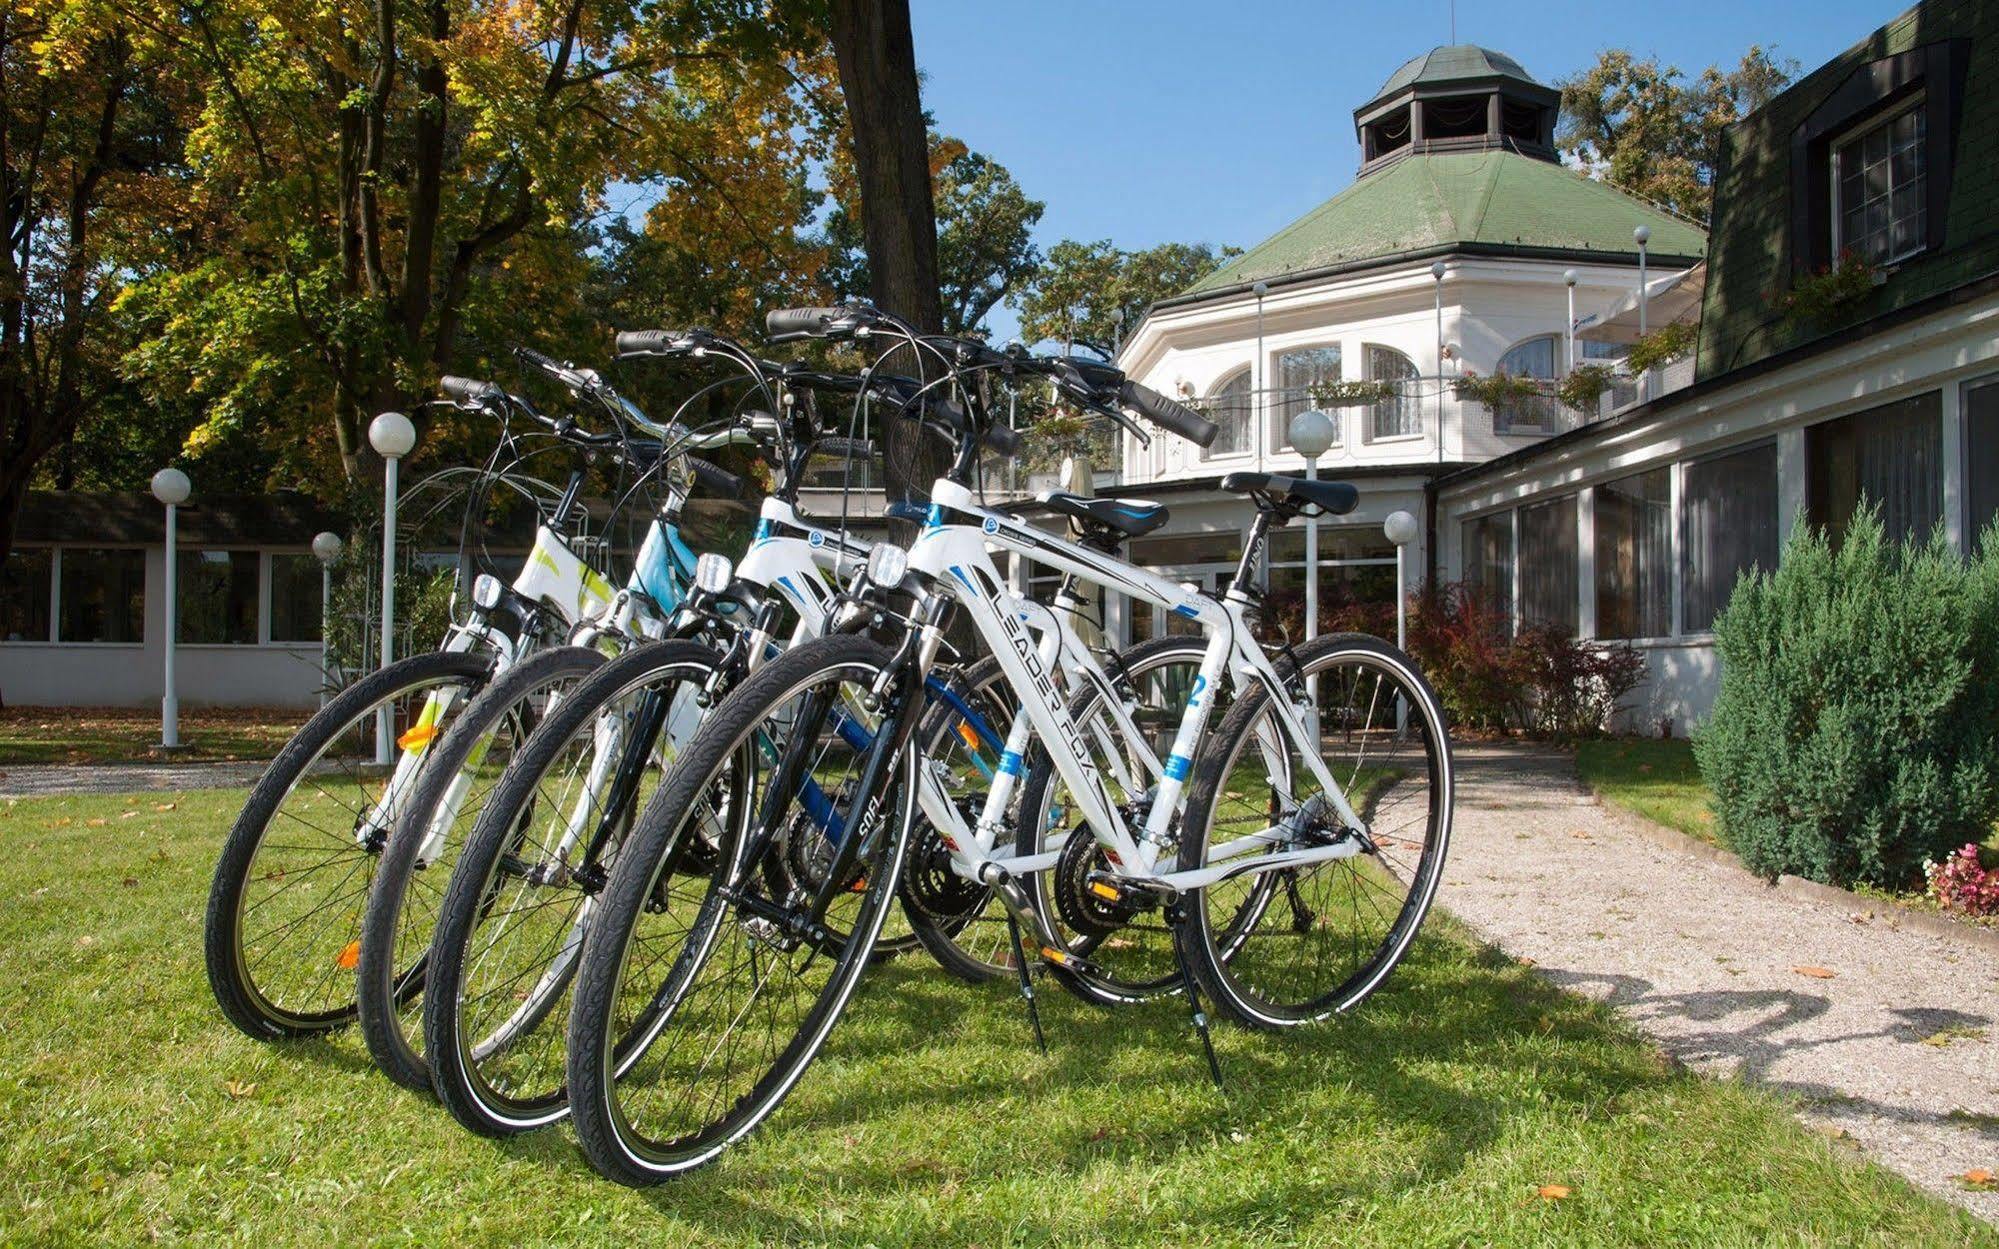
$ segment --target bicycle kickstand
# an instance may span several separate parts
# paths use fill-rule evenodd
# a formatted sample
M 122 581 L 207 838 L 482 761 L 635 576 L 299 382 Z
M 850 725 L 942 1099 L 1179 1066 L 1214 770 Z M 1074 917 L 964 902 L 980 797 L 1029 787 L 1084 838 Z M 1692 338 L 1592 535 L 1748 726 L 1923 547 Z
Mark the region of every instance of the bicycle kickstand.
M 1018 974 L 1020 993 L 1025 1002 L 1030 1023 L 1038 1048 L 1044 1056 L 1049 1052 L 1038 1012 L 1038 1007 L 1021 936 L 1018 918 L 1007 907 L 1007 919 L 1014 963 Z
M 1207 1015 L 1203 1008 L 1196 981 L 1177 941 L 1175 945 L 1176 960 L 1184 992 L 1190 1007 L 1193 1025 L 1200 1038 L 1212 1080 L 1218 1091 L 1226 1091 L 1223 1076 L 1212 1040 Z M 1181 904 L 1177 901 L 1168 904 L 1164 917 L 1176 930 L 1184 920 L 1185 914 Z

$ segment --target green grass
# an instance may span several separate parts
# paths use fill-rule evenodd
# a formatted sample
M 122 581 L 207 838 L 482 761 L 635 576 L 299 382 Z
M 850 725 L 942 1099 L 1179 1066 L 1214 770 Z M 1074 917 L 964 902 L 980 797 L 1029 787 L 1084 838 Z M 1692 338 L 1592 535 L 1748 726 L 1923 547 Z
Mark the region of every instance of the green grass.
M 1601 797 L 1649 819 L 1711 843 L 1718 843 L 1708 788 L 1700 776 L 1690 742 L 1681 739 L 1617 738 L 1582 741 L 1577 748 L 1577 767 L 1583 781 Z
M 162 727 L 158 709 L 13 707 L 0 709 L 0 767 L 12 765 L 113 763 L 154 760 L 193 761 L 232 759 L 266 760 L 275 754 L 310 714 L 304 711 L 271 709 L 183 708 L 179 714 L 182 749 L 168 753 L 157 749 Z
M 0 941 L 10 968 L 0 993 L 0 1242 L 227 1241 L 262 1244 L 496 1243 L 1254 1244 L 1999 1244 L 1992 1231 L 1799 1126 L 1775 1100 L 1748 1087 L 1677 1072 L 1603 1010 L 1444 930 L 1423 940 L 1391 985 L 1348 1019 L 1282 1036 L 1218 1032 L 1227 1095 L 1210 1088 L 1180 1003 L 1103 1013 L 1051 990 L 1042 996 L 1051 1054 L 1036 1056 L 1011 989 L 964 987 L 909 959 L 875 975 L 788 1107 L 721 1164 L 673 1187 L 638 1193 L 596 1179 L 562 1129 L 498 1144 L 462 1133 L 438 1109 L 378 1078 L 356 1038 L 264 1045 L 235 1034 L 212 1007 L 201 966 L 201 913 L 218 840 L 240 794 L 20 801 L 0 807 Z M 1545 1184 L 1568 1186 L 1566 1200 L 1539 1198 Z

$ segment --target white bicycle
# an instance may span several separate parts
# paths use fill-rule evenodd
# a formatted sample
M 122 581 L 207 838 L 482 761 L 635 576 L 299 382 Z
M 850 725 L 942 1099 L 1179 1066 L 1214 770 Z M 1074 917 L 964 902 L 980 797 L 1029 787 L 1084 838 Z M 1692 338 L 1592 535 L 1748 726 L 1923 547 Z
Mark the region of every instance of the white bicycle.
M 1129 1000 L 1134 985 L 1106 968 L 1132 923 L 1155 915 L 1171 935 L 1176 972 L 1218 1081 L 1201 995 L 1242 1024 L 1282 1028 L 1348 1009 L 1376 990 L 1407 951 L 1434 896 L 1449 840 L 1454 782 L 1442 708 L 1414 664 L 1387 643 L 1346 634 L 1270 655 L 1255 637 L 1252 569 L 1270 529 L 1304 513 L 1351 511 L 1357 492 L 1345 484 L 1236 473 L 1222 483 L 1258 509 L 1250 541 L 1229 591 L 1215 600 L 1085 545 L 1067 543 L 979 505 L 970 486 L 981 441 L 996 440 L 977 400 L 979 372 L 1044 375 L 1068 401 L 1137 428 L 1122 408 L 1197 442 L 1214 436 L 1205 419 L 1095 363 L 994 352 L 980 344 L 928 338 L 865 305 L 772 314 L 773 330 L 898 340 L 940 361 L 938 381 L 967 400 L 923 408 L 956 442 L 952 468 L 934 485 L 932 521 L 907 553 L 883 545 L 871 552 L 869 579 L 883 594 L 835 623 L 848 630 L 801 646 L 764 666 L 709 716 L 628 842 L 584 951 L 570 1020 L 569 1073 L 578 1133 L 594 1166 L 624 1183 L 652 1184 L 711 1160 L 780 1105 L 831 1032 L 858 983 L 900 881 L 918 810 L 937 830 L 955 876 L 996 896 L 1009 917 L 1021 989 L 1033 1008 L 1027 949 L 1062 983 L 1098 1000 Z M 1100 696 L 1082 721 L 1049 672 L 1050 645 L 1001 586 L 995 549 L 1178 614 L 1204 633 L 1203 653 L 1162 759 L 1151 735 Z M 1031 770 L 1026 758 L 1012 759 L 976 814 L 962 812 L 914 748 L 922 688 L 959 610 L 997 660 L 1020 713 L 1014 727 L 1046 754 L 1037 810 L 1022 795 L 1021 834 L 1004 845 L 1010 781 Z M 814 889 L 778 892 L 760 874 L 801 807 L 804 778 L 836 791 L 848 830 Z M 688 846 L 714 841 L 699 910 L 663 918 L 647 902 Z M 1135 533 L 1156 508 L 1055 495 L 1044 500 L 1084 525 Z M 855 703 L 874 716 L 865 749 L 832 730 Z M 915 604 L 885 639 L 860 633 L 899 596 Z M 766 764 L 755 744 L 781 732 L 785 749 Z M 1060 934 L 1039 895 L 1082 931 Z M 847 908 L 841 933 L 825 921 L 834 906 Z

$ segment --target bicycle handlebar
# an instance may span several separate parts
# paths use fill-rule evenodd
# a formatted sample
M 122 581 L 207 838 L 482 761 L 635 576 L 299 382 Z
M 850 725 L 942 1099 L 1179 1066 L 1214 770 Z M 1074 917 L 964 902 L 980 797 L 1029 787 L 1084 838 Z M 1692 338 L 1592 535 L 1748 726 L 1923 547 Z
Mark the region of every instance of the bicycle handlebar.
M 1219 426 L 1192 409 L 1128 378 L 1120 386 L 1119 399 L 1121 403 L 1137 411 L 1157 426 L 1205 448 L 1212 445 L 1219 433 Z

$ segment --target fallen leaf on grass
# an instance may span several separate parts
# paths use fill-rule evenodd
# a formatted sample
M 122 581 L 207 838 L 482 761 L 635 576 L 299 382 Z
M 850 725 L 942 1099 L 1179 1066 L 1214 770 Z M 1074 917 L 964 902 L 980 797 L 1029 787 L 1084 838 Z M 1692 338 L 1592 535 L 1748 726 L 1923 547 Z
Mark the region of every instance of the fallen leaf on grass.
M 1810 965 L 1803 965 L 1792 968 L 1794 972 L 1802 976 L 1819 979 L 1829 979 L 1834 978 L 1836 973 L 1825 967 Z
M 122 881 L 123 887 L 136 887 L 139 883 L 136 877 L 126 876 Z
M 106 826 L 108 822 L 105 818 L 91 818 L 87 820 L 87 826 L 92 827 L 99 827 Z
M 253 1082 L 247 1082 L 231 1079 L 224 1082 L 224 1089 L 228 1097 L 235 1099 L 241 1099 L 249 1097 L 256 1091 L 257 1085 Z
M 1525 967 L 1533 967 L 1537 965 L 1537 961 L 1533 957 L 1521 956 L 1514 960 L 1519 965 Z
M 1570 1197 L 1572 1191 L 1570 1187 L 1559 1184 L 1543 1184 L 1537 1191 L 1537 1196 L 1546 1201 L 1559 1201 Z
M 137 816 L 141 813 L 136 810 L 128 810 L 121 813 L 120 819 L 129 819 Z
M 177 808 L 177 802 L 167 802 L 163 803 L 155 804 L 154 809 L 157 812 L 170 812 Z
M 1968 1187 L 1981 1190 L 1987 1190 L 1999 1185 L 1999 1174 L 1988 1168 L 1973 1168 L 1955 1177 Z

